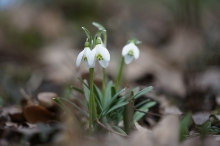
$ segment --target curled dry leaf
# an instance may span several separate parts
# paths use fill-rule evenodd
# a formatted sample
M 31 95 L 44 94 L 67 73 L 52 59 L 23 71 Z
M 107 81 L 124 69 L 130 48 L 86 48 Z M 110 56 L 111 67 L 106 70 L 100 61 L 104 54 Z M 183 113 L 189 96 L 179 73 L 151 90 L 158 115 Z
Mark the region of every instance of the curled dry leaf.
M 40 104 L 41 105 L 47 108 L 51 108 L 51 107 L 55 106 L 55 101 L 54 103 L 53 98 L 57 98 L 59 96 L 55 93 L 51 92 L 42 92 L 38 94 L 37 97 L 38 100 Z
M 25 109 L 23 109 L 24 115 L 25 117 L 29 123 L 34 123 L 32 124 L 39 122 L 47 123 L 51 121 L 55 120 L 55 115 L 47 110 L 45 107 L 38 105 L 29 105 L 23 108 Z

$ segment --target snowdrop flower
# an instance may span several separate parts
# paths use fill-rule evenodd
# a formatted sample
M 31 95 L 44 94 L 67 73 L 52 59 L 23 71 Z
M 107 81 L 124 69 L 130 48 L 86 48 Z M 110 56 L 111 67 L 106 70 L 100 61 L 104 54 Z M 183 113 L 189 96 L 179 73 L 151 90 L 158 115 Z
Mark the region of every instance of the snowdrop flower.
M 130 62 L 134 59 L 132 58 L 138 59 L 139 57 L 140 52 L 139 51 L 138 47 L 132 42 L 128 44 L 123 47 L 122 51 L 122 55 L 124 58 L 125 63 L 127 64 L 132 63 Z
M 88 63 L 88 59 L 89 55 L 91 52 L 90 48 L 89 47 L 85 47 L 83 51 L 81 51 L 77 57 L 76 62 L 76 64 L 77 68 L 80 64 L 82 60 L 83 59 L 87 66 L 87 67 L 92 68 L 94 68 L 95 64 L 91 63 L 91 64 Z
M 95 47 L 91 52 L 88 59 L 88 62 L 90 66 L 93 64 L 95 64 L 96 59 L 98 62 L 99 60 L 100 65 L 104 68 L 106 68 L 108 66 L 110 59 L 110 55 L 109 51 L 105 48 L 103 44 L 102 44 L 100 39 L 97 40 L 97 45 Z

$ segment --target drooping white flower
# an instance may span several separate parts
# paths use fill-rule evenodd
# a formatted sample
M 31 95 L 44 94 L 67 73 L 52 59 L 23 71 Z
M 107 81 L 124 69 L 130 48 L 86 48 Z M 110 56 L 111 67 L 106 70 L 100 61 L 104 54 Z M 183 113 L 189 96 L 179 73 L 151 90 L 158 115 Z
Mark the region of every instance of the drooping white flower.
M 90 65 L 88 62 L 88 58 L 91 52 L 90 48 L 89 47 L 85 47 L 83 51 L 81 51 L 77 57 L 76 62 L 76 64 L 77 68 L 80 64 L 83 58 L 84 63 L 85 62 L 87 66 L 87 67 L 92 68 L 96 65 L 91 63 Z
M 110 54 L 108 50 L 102 45 L 104 44 L 97 44 L 93 50 L 91 52 L 88 59 L 88 62 L 90 66 L 93 64 L 95 64 L 96 59 L 98 62 L 99 60 L 100 65 L 104 68 L 106 68 L 108 66 L 110 59 Z
M 122 55 L 124 58 L 125 63 L 127 64 L 132 63 L 130 62 L 134 59 L 132 58 L 138 59 L 139 57 L 140 52 L 139 51 L 138 47 L 132 42 L 128 44 L 123 47 L 122 51 Z

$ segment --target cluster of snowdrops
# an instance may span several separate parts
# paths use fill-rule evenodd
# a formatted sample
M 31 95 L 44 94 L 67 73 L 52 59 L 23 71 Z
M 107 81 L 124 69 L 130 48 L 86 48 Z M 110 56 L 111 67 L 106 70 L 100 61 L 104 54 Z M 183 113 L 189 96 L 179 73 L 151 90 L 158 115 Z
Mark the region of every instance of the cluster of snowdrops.
M 83 88 L 72 87 L 73 93 L 77 92 L 85 96 L 85 100 L 83 100 L 75 94 L 74 95 L 81 105 L 81 106 L 76 105 L 75 103 L 66 98 L 54 99 L 63 109 L 69 112 L 67 108 L 64 105 L 61 100 L 71 103 L 75 107 L 88 119 L 88 134 L 92 135 L 100 130 L 104 128 L 108 131 L 121 135 L 127 135 L 132 127 L 133 122 L 141 119 L 144 115 L 144 113 L 139 111 L 147 112 L 149 108 L 157 104 L 153 101 L 145 100 L 140 103 L 136 105 L 130 105 L 134 109 L 140 109 L 134 112 L 132 116 L 132 120 L 128 120 L 127 110 L 126 106 L 131 103 L 138 98 L 150 91 L 153 88 L 150 86 L 140 90 L 137 86 L 127 91 L 126 88 L 119 88 L 120 80 L 122 75 L 123 69 L 124 64 L 128 64 L 132 62 L 133 59 L 138 59 L 140 52 L 136 45 L 141 42 L 134 38 L 129 39 L 127 43 L 122 50 L 122 57 L 119 70 L 117 76 L 115 83 L 110 81 L 106 84 L 106 74 L 105 69 L 108 65 L 110 61 L 110 53 L 106 47 L 107 41 L 107 33 L 104 27 L 96 22 L 92 24 L 98 28 L 98 30 L 94 36 L 94 38 L 91 34 L 86 28 L 82 27 L 85 32 L 87 36 L 84 49 L 78 54 L 76 61 L 77 68 L 83 60 L 89 69 L 89 75 L 90 77 L 89 82 L 80 78 L 77 78 L 83 83 Z M 94 77 L 94 70 L 96 63 L 98 61 L 102 67 L 102 89 L 96 86 L 93 81 Z M 120 122 L 123 122 L 123 127 L 118 126 Z

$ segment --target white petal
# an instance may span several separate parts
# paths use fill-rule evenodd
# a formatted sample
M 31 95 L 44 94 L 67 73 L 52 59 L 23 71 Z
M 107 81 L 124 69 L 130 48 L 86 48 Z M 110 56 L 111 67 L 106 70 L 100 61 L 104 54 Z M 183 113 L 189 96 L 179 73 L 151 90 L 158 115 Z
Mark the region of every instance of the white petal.
M 90 68 L 92 67 L 88 64 L 89 63 L 85 61 L 86 66 L 89 68 Z
M 100 65 L 104 68 L 106 68 L 108 65 L 109 61 L 102 60 L 98 62 L 100 63 Z
M 130 43 L 126 45 L 125 45 L 122 50 L 122 56 L 123 56 L 127 55 L 130 50 L 132 49 L 132 44 L 134 43 Z
M 82 51 L 81 51 L 77 57 L 76 62 L 76 63 L 77 68 L 80 64 L 84 54 L 84 50 Z
M 104 47 L 100 45 L 97 45 L 97 53 L 100 53 L 105 61 L 110 61 L 110 54 L 108 50 Z
M 93 65 L 96 60 L 95 59 L 96 52 L 97 48 L 95 47 L 90 53 L 88 59 L 88 63 L 91 67 Z
M 124 55 L 124 60 L 126 64 L 132 63 L 130 62 L 133 60 L 133 56 L 126 55 L 125 57 Z
M 84 48 L 85 51 L 84 56 L 86 56 L 88 58 L 91 52 L 90 48 L 88 47 Z
M 94 61 L 93 64 L 91 64 L 89 68 L 94 68 L 96 63 L 96 61 Z
M 140 52 L 137 46 L 135 44 L 133 47 L 133 55 L 135 59 L 138 59 L 139 57 Z

